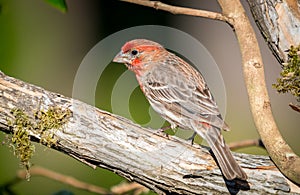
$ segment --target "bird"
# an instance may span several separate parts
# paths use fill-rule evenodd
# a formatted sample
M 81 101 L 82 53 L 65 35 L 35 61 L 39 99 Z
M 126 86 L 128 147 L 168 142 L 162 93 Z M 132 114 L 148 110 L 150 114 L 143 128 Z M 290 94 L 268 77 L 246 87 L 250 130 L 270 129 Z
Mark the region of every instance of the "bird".
M 236 162 L 221 133 L 221 129 L 228 131 L 229 127 L 224 121 L 220 113 L 217 105 L 208 87 L 202 74 L 186 61 L 166 49 L 160 43 L 145 39 L 135 39 L 125 43 L 121 48 L 121 51 L 114 57 L 113 62 L 125 64 L 128 69 L 134 73 L 141 89 L 153 109 L 163 118 L 170 123 L 172 129 L 179 127 L 180 129 L 192 130 L 206 140 L 214 155 L 224 176 L 227 180 L 231 180 L 235 179 L 246 180 L 247 176 L 243 169 Z

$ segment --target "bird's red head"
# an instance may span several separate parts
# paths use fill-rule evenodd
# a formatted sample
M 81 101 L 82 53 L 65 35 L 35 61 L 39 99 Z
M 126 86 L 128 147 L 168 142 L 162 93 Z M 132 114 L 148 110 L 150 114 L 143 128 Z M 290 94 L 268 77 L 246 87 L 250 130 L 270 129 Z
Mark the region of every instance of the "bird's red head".
M 167 52 L 161 45 L 155 42 L 149 40 L 143 39 L 136 39 L 128 42 L 124 44 L 120 51 L 115 57 L 113 60 L 114 62 L 123 63 L 131 70 L 135 72 L 136 73 L 140 73 L 148 68 L 148 67 L 151 63 L 152 62 L 156 61 L 162 53 Z

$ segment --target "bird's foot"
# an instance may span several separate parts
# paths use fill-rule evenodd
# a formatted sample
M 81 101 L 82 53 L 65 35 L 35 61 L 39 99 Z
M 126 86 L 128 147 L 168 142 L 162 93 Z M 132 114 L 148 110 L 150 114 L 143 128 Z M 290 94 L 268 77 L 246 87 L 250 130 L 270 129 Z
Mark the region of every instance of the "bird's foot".
M 168 138 L 169 138 L 169 135 L 166 133 L 164 132 L 172 127 L 171 126 L 167 126 L 163 127 L 155 131 L 155 134 L 162 135 L 163 135 Z
M 192 144 L 193 146 L 195 137 L 197 134 L 195 131 L 192 136 L 187 139 L 187 141 L 191 141 L 191 146 Z

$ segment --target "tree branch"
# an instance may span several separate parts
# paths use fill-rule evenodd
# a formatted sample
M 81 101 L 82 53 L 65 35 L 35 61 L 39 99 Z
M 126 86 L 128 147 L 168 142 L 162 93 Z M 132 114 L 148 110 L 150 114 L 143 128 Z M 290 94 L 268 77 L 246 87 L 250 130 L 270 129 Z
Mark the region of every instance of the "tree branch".
M 149 191 L 149 189 L 135 182 L 127 183 L 123 182 L 118 185 L 112 187 L 111 190 L 114 194 L 127 194 L 131 191 L 134 191 L 133 195 L 138 195 L 144 193 L 148 193 Z
M 292 0 L 279 1 L 265 0 L 248 0 L 249 5 L 253 16 L 256 23 L 267 43 L 274 56 L 275 56 L 279 63 L 287 62 L 288 58 L 288 52 L 286 52 L 290 47 L 292 45 L 296 46 L 300 44 L 299 29 L 300 21 L 299 2 Z
M 288 105 L 294 110 L 298 112 L 300 112 L 300 105 L 295 105 L 291 103 Z
M 65 97 L 59 94 L 49 92 L 39 87 L 34 86 L 0 73 L 0 129 L 7 133 L 13 133 L 9 121 L 13 121 L 14 117 L 11 111 L 16 108 L 23 110 L 29 121 L 24 124 L 34 123 L 40 118 L 33 113 L 45 112 L 51 108 L 57 107 L 63 110 L 68 109 L 72 112 L 72 116 L 62 128 L 54 129 L 49 129 L 47 135 L 55 135 L 51 138 L 52 148 L 65 153 L 89 165 L 100 167 L 110 170 L 130 180 L 135 181 L 153 190 L 159 194 L 177 193 L 182 194 L 221 193 L 236 192 L 243 190 L 253 193 L 286 193 L 291 189 L 286 180 L 267 157 L 261 156 L 234 153 L 235 158 L 245 170 L 249 178 L 250 186 L 247 182 L 235 181 L 224 181 L 220 171 L 214 160 L 206 148 L 198 145 L 191 146 L 188 142 L 175 137 L 168 137 L 155 134 L 153 130 L 142 127 L 124 118 L 101 110 L 76 100 Z M 36 142 L 40 142 L 42 137 L 40 128 L 27 128 L 31 139 Z M 45 142 L 40 143 L 49 146 L 49 143 Z M 265 182 L 271 178 L 272 182 Z
M 250 140 L 245 140 L 229 143 L 228 146 L 231 150 L 234 150 L 242 148 L 247 147 L 253 146 L 264 147 L 262 141 L 259 139 L 248 139 Z
M 180 14 L 193 16 L 209 18 L 211 19 L 218 20 L 226 22 L 230 24 L 231 23 L 230 18 L 227 17 L 220 13 L 213 12 L 204 10 L 201 10 L 190 8 L 175 6 L 166 4 L 159 1 L 141 0 L 120 0 L 122 1 L 136 4 L 154 8 L 158 10 L 161 10 L 169 12 L 173 14 Z
M 107 190 L 98 186 L 93 185 L 88 183 L 83 182 L 73 177 L 64 175 L 50 170 L 46 169 L 42 167 L 35 167 L 37 166 L 30 168 L 30 172 L 31 176 L 42 176 L 59 182 L 67 184 L 76 188 L 84 190 L 98 194 L 110 194 L 112 193 Z M 27 177 L 27 171 L 25 170 L 19 170 L 17 173 L 17 177 L 23 180 L 25 180 Z

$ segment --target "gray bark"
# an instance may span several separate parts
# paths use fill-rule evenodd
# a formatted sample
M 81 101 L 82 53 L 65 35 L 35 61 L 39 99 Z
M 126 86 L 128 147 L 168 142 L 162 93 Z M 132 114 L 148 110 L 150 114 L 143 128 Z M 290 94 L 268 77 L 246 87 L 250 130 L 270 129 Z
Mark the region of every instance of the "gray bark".
M 263 156 L 233 153 L 235 158 L 249 176 L 247 182 L 236 180 L 227 182 L 223 177 L 217 165 L 206 147 L 197 145 L 192 146 L 187 141 L 174 137 L 156 134 L 154 130 L 142 127 L 122 117 L 101 110 L 76 100 L 51 92 L 0 73 L 0 130 L 8 133 L 12 133 L 7 121 L 14 119 L 10 111 L 14 108 L 23 109 L 28 116 L 33 116 L 33 111 L 46 110 L 50 107 L 57 107 L 71 110 L 73 114 L 71 118 L 62 129 L 51 130 L 58 141 L 53 148 L 77 159 L 93 167 L 99 167 L 107 169 L 124 177 L 131 181 L 135 181 L 153 190 L 159 194 L 219 194 L 223 193 L 242 194 L 288 194 L 291 188 L 284 176 L 277 169 L 267 156 Z M 35 129 L 31 129 L 30 134 L 33 141 L 40 142 L 40 132 Z
M 248 0 L 252 14 L 260 30 L 273 54 L 277 59 L 280 63 L 287 61 L 287 51 L 290 47 L 292 45 L 296 46 L 300 44 L 300 5 L 299 1 L 293 0 Z

